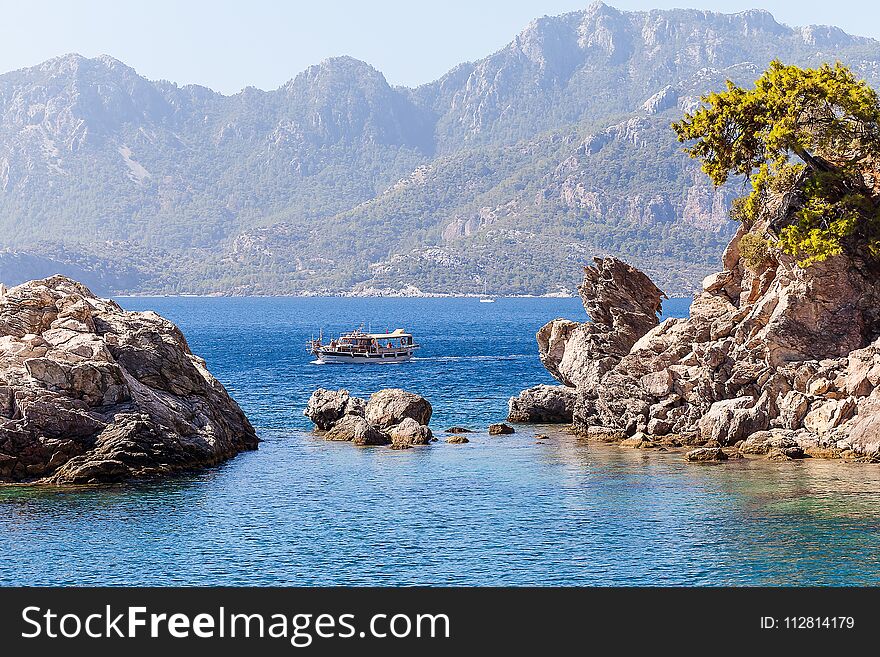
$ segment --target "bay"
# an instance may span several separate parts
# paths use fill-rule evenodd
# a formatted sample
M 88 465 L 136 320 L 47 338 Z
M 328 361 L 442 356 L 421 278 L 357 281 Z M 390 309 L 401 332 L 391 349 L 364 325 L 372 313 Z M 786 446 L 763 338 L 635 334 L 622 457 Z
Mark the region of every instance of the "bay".
M 192 347 L 243 407 L 263 441 L 260 448 L 210 470 L 162 481 L 76 489 L 11 486 L 0 489 L 0 584 L 9 585 L 806 585 L 876 584 L 880 565 L 880 467 L 815 460 L 779 464 L 757 459 L 709 465 L 685 463 L 680 453 L 643 452 L 581 442 L 560 427 L 519 427 L 514 435 L 489 438 L 484 427 L 505 417 L 508 397 L 531 385 L 554 382 L 538 361 L 534 332 L 552 318 L 587 319 L 578 299 L 499 299 L 492 305 L 472 299 L 212 298 L 119 298 L 125 309 L 156 311 L 179 324 Z M 345 388 L 363 397 L 383 387 L 401 387 L 425 395 L 435 407 L 431 425 L 442 441 L 406 452 L 326 442 L 315 436 L 301 410 L 316 387 Z M 424 346 L 412 363 L 368 366 L 314 365 L 304 346 L 320 329 L 335 334 L 361 324 L 378 331 L 400 327 L 412 331 Z M 477 430 L 466 446 L 443 443 L 443 429 L 454 424 Z M 670 316 L 685 316 L 689 300 L 673 299 L 663 305 Z M 549 434 L 549 440 L 536 442 L 535 433 Z

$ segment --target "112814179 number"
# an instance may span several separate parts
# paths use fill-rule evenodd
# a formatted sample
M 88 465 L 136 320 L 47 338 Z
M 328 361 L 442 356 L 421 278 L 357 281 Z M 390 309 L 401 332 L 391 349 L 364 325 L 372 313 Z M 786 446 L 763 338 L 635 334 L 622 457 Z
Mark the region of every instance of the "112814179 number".
M 787 629 L 853 629 L 855 625 L 855 618 L 848 616 L 792 616 L 783 618 L 783 626 Z

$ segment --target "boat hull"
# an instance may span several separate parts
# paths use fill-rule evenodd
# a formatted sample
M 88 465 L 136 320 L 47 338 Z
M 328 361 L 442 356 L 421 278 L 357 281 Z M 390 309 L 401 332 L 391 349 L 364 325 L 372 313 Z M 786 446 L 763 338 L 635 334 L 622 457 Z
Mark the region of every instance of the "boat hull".
M 355 354 L 349 354 L 336 352 L 332 353 L 322 352 L 316 354 L 318 363 L 325 364 L 376 364 L 399 363 L 409 361 L 413 356 L 414 350 L 408 349 L 394 352 L 381 353 Z

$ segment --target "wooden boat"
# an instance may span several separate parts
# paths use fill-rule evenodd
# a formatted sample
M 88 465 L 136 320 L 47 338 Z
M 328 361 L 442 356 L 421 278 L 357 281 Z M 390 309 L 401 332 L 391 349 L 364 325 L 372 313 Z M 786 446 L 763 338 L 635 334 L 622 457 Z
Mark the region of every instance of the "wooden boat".
M 399 328 L 389 333 L 367 333 L 360 328 L 340 336 L 325 343 L 322 333 L 317 339 L 309 340 L 309 352 L 316 357 L 318 363 L 325 364 L 362 363 L 398 363 L 410 360 L 414 352 L 421 347 L 414 340 L 413 335 Z

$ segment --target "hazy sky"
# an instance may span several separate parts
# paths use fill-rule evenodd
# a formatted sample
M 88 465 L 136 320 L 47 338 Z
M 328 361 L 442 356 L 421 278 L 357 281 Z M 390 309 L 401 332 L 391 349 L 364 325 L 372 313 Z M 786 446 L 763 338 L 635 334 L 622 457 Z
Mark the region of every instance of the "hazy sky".
M 347 54 L 366 61 L 382 71 L 390 83 L 413 86 L 435 79 L 459 62 L 478 59 L 502 47 L 533 18 L 584 9 L 591 0 L 330 0 L 314 1 L 252 0 L 42 0 L 38 3 L 0 0 L 0 73 L 32 65 L 58 55 L 74 51 L 90 57 L 105 53 L 120 59 L 150 79 L 165 78 L 182 84 L 199 83 L 228 94 L 250 85 L 265 89 L 275 89 L 304 68 L 329 56 Z M 606 3 L 621 9 L 689 7 L 731 12 L 757 7 L 771 11 L 778 21 L 791 25 L 834 24 L 851 33 L 880 38 L 880 2 L 837 0 L 830 2 L 805 2 L 801 0 L 718 0 L 711 2 L 680 0 L 610 0 Z

